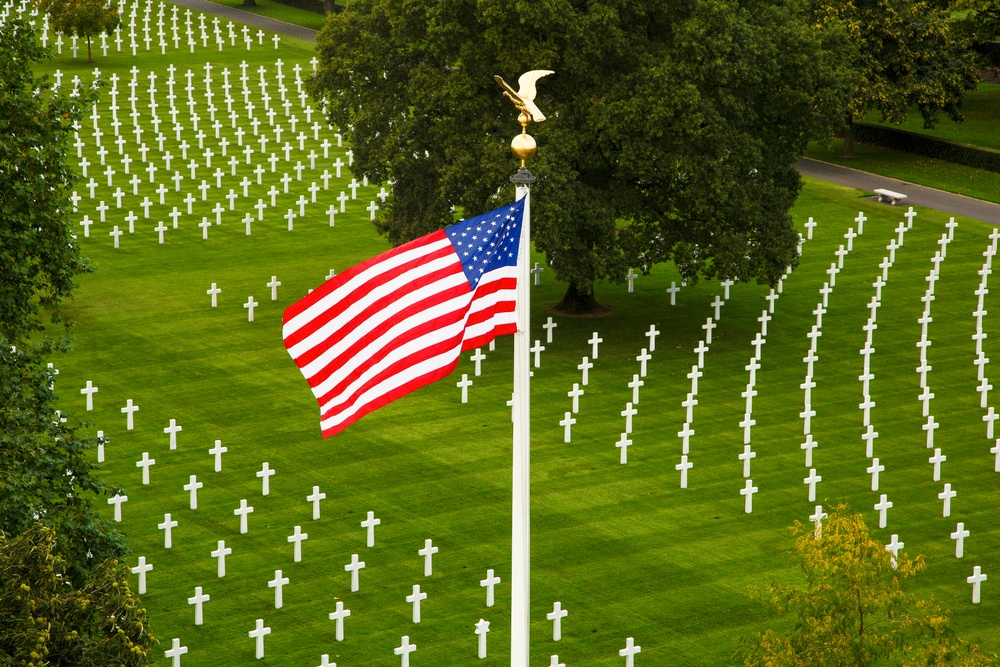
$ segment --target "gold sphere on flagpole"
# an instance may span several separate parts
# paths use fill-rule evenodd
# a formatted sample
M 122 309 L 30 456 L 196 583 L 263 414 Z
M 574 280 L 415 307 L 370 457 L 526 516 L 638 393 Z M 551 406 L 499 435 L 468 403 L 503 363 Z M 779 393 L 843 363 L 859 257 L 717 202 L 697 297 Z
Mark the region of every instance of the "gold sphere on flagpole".
M 530 121 L 529 117 L 526 113 L 522 112 L 518 119 L 522 126 L 522 132 L 514 137 L 511 142 L 511 148 L 512 152 L 520 161 L 523 168 L 526 160 L 534 155 L 537 149 L 537 145 L 533 137 L 527 134 L 526 129 L 527 125 Z

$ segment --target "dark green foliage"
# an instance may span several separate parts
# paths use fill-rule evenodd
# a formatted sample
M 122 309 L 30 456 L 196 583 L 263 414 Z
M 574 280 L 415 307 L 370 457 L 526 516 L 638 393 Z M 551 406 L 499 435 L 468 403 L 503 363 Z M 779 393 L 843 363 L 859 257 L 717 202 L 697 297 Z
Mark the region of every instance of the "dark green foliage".
M 481 3 L 447 0 L 413 3 L 371 0 L 351 3 L 345 12 L 329 19 L 318 40 L 321 67 L 310 83 L 313 95 L 328 102 L 330 121 L 343 128 L 352 125 L 356 172 L 375 180 L 394 179 L 394 195 L 377 226 L 395 245 L 453 222 L 452 206 L 477 214 L 511 198 L 506 179 L 517 166 L 504 147 L 518 129 L 513 109 L 491 79 L 497 73 L 512 81 L 528 69 L 552 69 L 557 73 L 539 82 L 538 104 L 549 120 L 529 128 L 541 147 L 528 166 L 538 178 L 533 206 L 534 242 L 577 298 L 592 301 L 593 282 L 604 277 L 621 280 L 630 266 L 646 271 L 657 261 L 674 260 L 686 278 L 724 276 L 773 284 L 795 257 L 796 236 L 787 213 L 801 186 L 794 165 L 809 138 L 823 134 L 844 104 L 834 40 L 825 46 L 805 21 L 805 5 L 794 0 L 658 2 L 580 2 L 558 1 Z
M 854 137 L 858 142 L 943 160 L 953 163 L 1000 173 L 1000 151 L 982 147 L 968 145 L 901 129 L 865 123 L 854 123 Z
M 123 537 L 91 512 L 91 498 L 97 493 L 109 491 L 94 474 L 88 452 L 95 442 L 77 435 L 78 421 L 60 419 L 47 361 L 54 353 L 68 348 L 67 323 L 60 314 L 60 304 L 74 293 L 74 276 L 88 270 L 70 230 L 68 193 L 76 178 L 66 161 L 67 140 L 84 107 L 93 98 L 87 90 L 74 97 L 53 94 L 46 83 L 32 74 L 32 65 L 46 56 L 25 23 L 10 19 L 0 27 L 0 267 L 0 415 L 0 531 L 16 536 L 37 521 L 57 529 L 61 537 L 58 547 L 71 575 L 78 580 L 97 563 L 125 552 Z
M 102 562 L 79 584 L 73 584 L 66 576 L 66 564 L 57 554 L 55 531 L 35 524 L 21 536 L 11 539 L 0 532 L 0 664 L 7 665 L 66 667 L 138 667 L 149 663 L 149 652 L 156 642 L 150 634 L 145 610 L 128 587 L 129 568 L 113 559 Z
M 110 32 L 120 25 L 120 18 L 117 8 L 117 3 L 104 0 L 40 0 L 39 7 L 49 15 L 50 25 L 53 29 L 69 34 L 74 34 L 85 39 L 87 43 L 88 62 L 93 62 L 92 51 L 92 38 L 97 35 Z

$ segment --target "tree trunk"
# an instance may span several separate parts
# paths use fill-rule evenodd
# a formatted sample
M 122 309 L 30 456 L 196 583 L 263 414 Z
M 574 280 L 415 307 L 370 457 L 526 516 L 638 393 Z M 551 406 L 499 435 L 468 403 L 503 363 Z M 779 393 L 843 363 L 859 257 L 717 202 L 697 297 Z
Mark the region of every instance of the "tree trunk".
M 602 306 L 597 302 L 593 292 L 593 283 L 582 287 L 570 282 L 565 294 L 560 303 L 553 307 L 553 310 L 561 314 L 581 316 L 600 314 L 606 314 L 607 308 Z
M 86 40 L 87 38 L 88 59 L 88 63 L 93 63 L 91 44 L 91 39 L 90 35 L 87 35 Z
M 845 123 L 844 135 L 843 152 L 842 157 L 847 158 L 851 158 L 855 157 L 853 130 L 853 120 L 851 116 L 848 116 Z
M 257 5 L 255 1 L 256 0 L 243 0 L 242 5 L 242 6 L 247 7 L 256 7 Z

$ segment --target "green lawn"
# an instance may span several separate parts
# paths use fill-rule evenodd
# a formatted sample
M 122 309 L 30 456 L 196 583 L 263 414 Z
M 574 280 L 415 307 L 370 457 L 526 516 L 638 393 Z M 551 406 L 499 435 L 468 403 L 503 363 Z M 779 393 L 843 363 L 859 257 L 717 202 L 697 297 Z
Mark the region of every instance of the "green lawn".
M 912 108 L 905 122 L 895 127 L 943 139 L 1000 150 L 1000 136 L 997 132 L 997 125 L 1000 120 L 1000 84 L 980 83 L 978 89 L 967 93 L 960 110 L 965 121 L 957 124 L 942 113 L 934 128 L 927 129 L 917 108 Z M 872 111 L 863 119 L 870 123 L 880 123 L 880 114 L 876 111 Z
M 256 7 L 244 7 L 242 0 L 210 0 L 221 5 L 235 8 L 255 14 L 316 30 L 321 30 L 325 19 L 323 15 L 292 7 L 270 0 L 255 0 Z
M 78 216 L 99 220 L 98 201 L 112 208 L 79 242 L 98 272 L 84 277 L 68 314 L 78 322 L 74 352 L 56 361 L 63 412 L 83 413 L 86 380 L 100 388 L 88 417 L 109 439 L 104 475 L 128 493 L 122 523 L 135 551 L 154 565 L 144 600 L 163 650 L 175 636 L 189 648 L 184 665 L 244 665 L 253 660 L 254 642 L 247 635 L 259 617 L 272 629 L 262 664 L 312 666 L 327 652 L 339 665 L 392 665 L 403 634 L 418 645 L 413 665 L 465 665 L 476 659 L 475 622 L 492 622 L 486 666 L 509 663 L 510 436 L 511 338 L 499 339 L 463 406 L 455 381 L 473 365 L 464 359 L 455 375 L 373 413 L 329 441 L 319 437 L 317 404 L 281 344 L 281 311 L 335 269 L 339 271 L 388 248 L 371 227 L 366 207 L 380 187 L 362 187 L 332 228 L 325 212 L 352 177 L 331 180 L 289 232 L 283 217 L 346 149 L 325 126 L 263 175 L 261 186 L 242 155 L 234 178 L 219 149 L 211 167 L 197 166 L 199 182 L 222 164 L 222 181 L 159 241 L 154 227 L 193 188 L 186 160 L 180 193 L 171 188 L 161 206 L 144 173 L 137 197 L 120 174 L 110 189 L 100 171 L 94 199 L 82 188 Z M 642 646 L 639 664 L 730 664 L 744 636 L 763 629 L 770 617 L 746 598 L 748 586 L 801 578 L 790 565 L 788 525 L 843 500 L 876 522 L 864 448 L 859 376 L 872 283 L 903 211 L 873 204 L 856 191 L 809 180 L 793 214 L 800 229 L 810 216 L 819 223 L 775 305 L 755 383 L 752 480 L 759 489 L 751 515 L 744 514 L 742 465 L 745 371 L 768 288 L 750 284 L 733 286 L 707 354 L 692 425 L 690 486 L 679 489 L 680 440 L 694 352 L 720 284 L 705 282 L 683 288 L 671 307 L 665 289 L 679 279 L 672 266 L 657 266 L 628 294 L 624 285 L 599 284 L 597 297 L 615 310 L 605 319 L 562 319 L 534 374 L 532 394 L 532 664 L 546 664 L 556 652 L 567 665 L 619 666 L 626 636 Z M 894 533 L 930 565 L 912 587 L 950 608 L 960 635 L 1000 651 L 995 625 L 1000 601 L 987 581 L 978 607 L 965 580 L 975 564 L 1000 577 L 1000 494 L 979 405 L 973 342 L 976 289 L 991 226 L 960 218 L 935 288 L 928 355 L 937 444 L 948 457 L 942 476 L 958 490 L 950 518 L 943 519 L 925 445 L 917 376 L 920 300 L 948 215 L 920 209 L 882 289 L 871 365 L 877 454 L 885 466 L 881 490 L 894 502 L 887 529 L 874 531 L 887 543 Z M 216 107 L 222 108 L 221 67 L 236 88 L 242 59 L 255 89 L 263 65 L 278 123 L 291 124 L 278 102 L 275 55 L 283 60 L 286 85 L 313 54 L 287 39 L 276 54 L 265 38 L 263 48 L 111 55 L 97 64 L 108 75 L 139 67 L 141 80 L 155 70 L 163 105 L 168 64 L 177 66 L 181 138 L 196 146 L 182 73 L 212 61 Z M 807 501 L 800 418 L 809 330 L 826 272 L 860 209 L 869 216 L 829 299 L 815 361 L 814 467 L 823 478 L 816 503 Z M 627 466 L 618 464 L 622 416 L 650 324 L 660 331 L 640 396 Z M 568 445 L 560 425 L 594 331 L 604 338 Z M 297 161 L 305 165 L 303 176 L 245 233 L 244 216 Z M 533 339 L 565 289 L 546 272 L 532 295 Z M 329 616 L 339 598 L 351 611 L 344 643 L 337 643 Z M 406 597 L 416 583 L 428 594 L 420 626 L 412 625 Z M 495 607 L 487 609 L 479 582 L 491 567 L 502 578 Z M 546 614 L 557 599 L 568 612 L 561 642 L 554 643 Z M 109 233 L 131 209 L 140 219 L 115 251 Z M 365 563 L 359 592 L 352 594 L 344 567 L 356 552 Z M 200 628 L 187 601 L 197 585 L 210 595 Z M 280 611 L 267 584 L 278 568 L 290 579 Z M 430 537 L 440 549 L 428 579 L 417 551 Z M 381 519 L 374 548 L 367 548 L 361 522 L 371 510 Z M 220 539 L 233 549 L 222 579 L 210 554 Z M 115 170 L 124 171 L 113 144 L 110 112 L 99 119 Z M 958 561 L 950 534 L 959 520 L 972 532 Z M 218 202 L 227 206 L 205 241 L 198 224 Z M 297 525 L 310 535 L 296 564 L 287 538 Z M 83 77 L 94 68 L 66 56 L 50 66 Z M 157 526 L 168 511 L 179 522 L 169 551 Z M 84 154 L 95 166 L 99 160 L 89 117 L 83 125 Z M 203 85 L 196 79 L 196 108 L 203 129 L 211 123 Z M 984 352 L 996 358 L 997 319 L 986 317 Z M 243 498 L 255 507 L 245 536 L 233 511 Z M 193 474 L 204 484 L 194 511 L 183 488 Z M 316 485 L 327 495 L 317 522 L 306 499 Z M 266 498 L 256 475 L 265 460 L 276 472 Z M 241 97 L 234 108 L 252 146 L 258 148 Z M 217 439 L 229 449 L 217 474 L 208 451 Z M 136 464 L 146 451 L 156 462 L 147 487 Z M 307 154 L 326 139 L 330 157 L 309 168 Z M 164 106 L 165 150 L 181 153 Z M 173 452 L 163 430 L 172 418 L 183 427 Z M 141 407 L 129 432 L 121 409 L 129 398 Z M 252 324 L 243 305 L 251 294 L 260 303 Z M 123 80 L 119 116 L 131 123 Z M 283 283 L 274 302 L 266 285 L 274 275 Z M 238 141 L 227 114 L 219 136 Z M 205 291 L 214 283 L 222 289 L 216 309 Z M 138 206 L 145 195 L 154 201 L 147 220 Z M 144 99 L 139 122 L 153 135 Z M 118 209 L 111 192 L 120 185 L 127 193 Z M 239 194 L 232 212 L 223 196 L 232 189 Z

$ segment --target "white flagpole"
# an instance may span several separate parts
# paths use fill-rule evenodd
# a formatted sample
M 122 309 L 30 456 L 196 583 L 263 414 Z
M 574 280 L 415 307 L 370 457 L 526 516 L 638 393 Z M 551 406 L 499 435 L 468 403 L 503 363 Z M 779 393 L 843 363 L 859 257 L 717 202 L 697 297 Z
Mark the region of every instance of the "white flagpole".
M 536 180 L 523 165 L 511 180 L 516 186 L 516 199 L 525 201 L 518 257 L 517 301 L 516 309 L 517 329 L 514 338 L 513 415 L 512 559 L 511 584 L 512 590 L 511 613 L 511 667 L 528 667 L 529 655 L 530 607 L 530 334 L 530 184 Z

